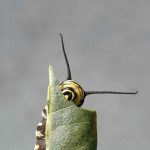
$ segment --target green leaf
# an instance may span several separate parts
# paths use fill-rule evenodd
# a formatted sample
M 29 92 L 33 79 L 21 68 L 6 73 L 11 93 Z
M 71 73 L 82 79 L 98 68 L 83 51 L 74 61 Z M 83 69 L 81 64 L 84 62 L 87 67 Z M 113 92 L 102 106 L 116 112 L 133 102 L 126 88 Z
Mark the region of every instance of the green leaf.
M 49 70 L 50 82 L 48 87 L 47 104 L 48 108 L 47 113 L 46 132 L 45 130 L 46 138 L 46 150 L 96 150 L 97 144 L 97 137 L 96 118 L 96 112 L 91 110 L 88 110 L 75 106 L 73 102 L 67 101 L 64 97 L 60 89 L 59 84 L 59 83 L 55 77 L 53 72 L 53 68 L 50 66 Z

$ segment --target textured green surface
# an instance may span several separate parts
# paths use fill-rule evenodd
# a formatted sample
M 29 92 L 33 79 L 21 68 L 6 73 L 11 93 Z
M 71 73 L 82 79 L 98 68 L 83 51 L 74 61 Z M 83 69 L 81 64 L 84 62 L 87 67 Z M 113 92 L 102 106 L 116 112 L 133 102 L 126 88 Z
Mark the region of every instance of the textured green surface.
M 48 110 L 46 128 L 46 150 L 96 150 L 97 144 L 97 138 L 96 119 L 96 113 L 95 111 L 83 109 L 76 106 L 73 103 L 66 100 L 65 99 L 59 87 L 59 84 L 54 75 L 51 65 L 49 69 L 50 83 L 48 87 L 48 97 L 47 95 Z

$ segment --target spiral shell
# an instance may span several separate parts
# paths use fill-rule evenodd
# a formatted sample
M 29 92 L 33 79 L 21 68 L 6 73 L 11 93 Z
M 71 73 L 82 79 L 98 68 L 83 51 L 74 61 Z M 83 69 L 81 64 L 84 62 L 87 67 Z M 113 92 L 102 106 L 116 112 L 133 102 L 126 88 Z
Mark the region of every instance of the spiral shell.
M 61 84 L 60 82 L 60 87 L 63 94 L 67 100 L 72 101 L 76 104 L 75 105 L 79 107 L 80 106 L 83 104 L 85 95 L 84 92 L 83 88 L 77 83 L 72 80 L 67 80 L 63 82 Z

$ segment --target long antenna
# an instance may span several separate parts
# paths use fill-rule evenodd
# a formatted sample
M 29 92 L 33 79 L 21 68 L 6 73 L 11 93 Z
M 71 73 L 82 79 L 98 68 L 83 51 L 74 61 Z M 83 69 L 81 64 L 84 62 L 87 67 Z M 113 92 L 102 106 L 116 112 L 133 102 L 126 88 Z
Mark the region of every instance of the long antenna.
M 109 91 L 85 91 L 85 96 L 93 94 L 137 94 L 138 93 L 138 89 L 136 92 L 123 92 Z
M 63 39 L 63 37 L 61 33 L 60 34 L 62 45 L 63 53 L 65 58 L 67 69 L 67 80 L 71 80 L 72 79 L 71 74 L 71 72 L 69 64 L 65 50 Z

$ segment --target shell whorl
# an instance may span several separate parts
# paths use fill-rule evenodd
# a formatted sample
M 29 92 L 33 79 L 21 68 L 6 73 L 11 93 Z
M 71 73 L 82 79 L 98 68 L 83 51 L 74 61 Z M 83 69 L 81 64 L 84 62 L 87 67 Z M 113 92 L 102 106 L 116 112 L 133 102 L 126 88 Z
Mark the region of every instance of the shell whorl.
M 77 83 L 72 80 L 67 80 L 63 82 L 61 84 L 60 82 L 60 87 L 63 94 L 67 100 L 72 101 L 74 102 L 76 106 L 81 106 L 83 104 L 85 96 L 83 88 Z
M 42 118 L 40 122 L 38 123 L 36 131 L 36 138 L 37 140 L 35 145 L 34 150 L 46 150 L 45 135 L 46 122 L 47 118 L 47 105 L 46 105 L 42 112 Z

